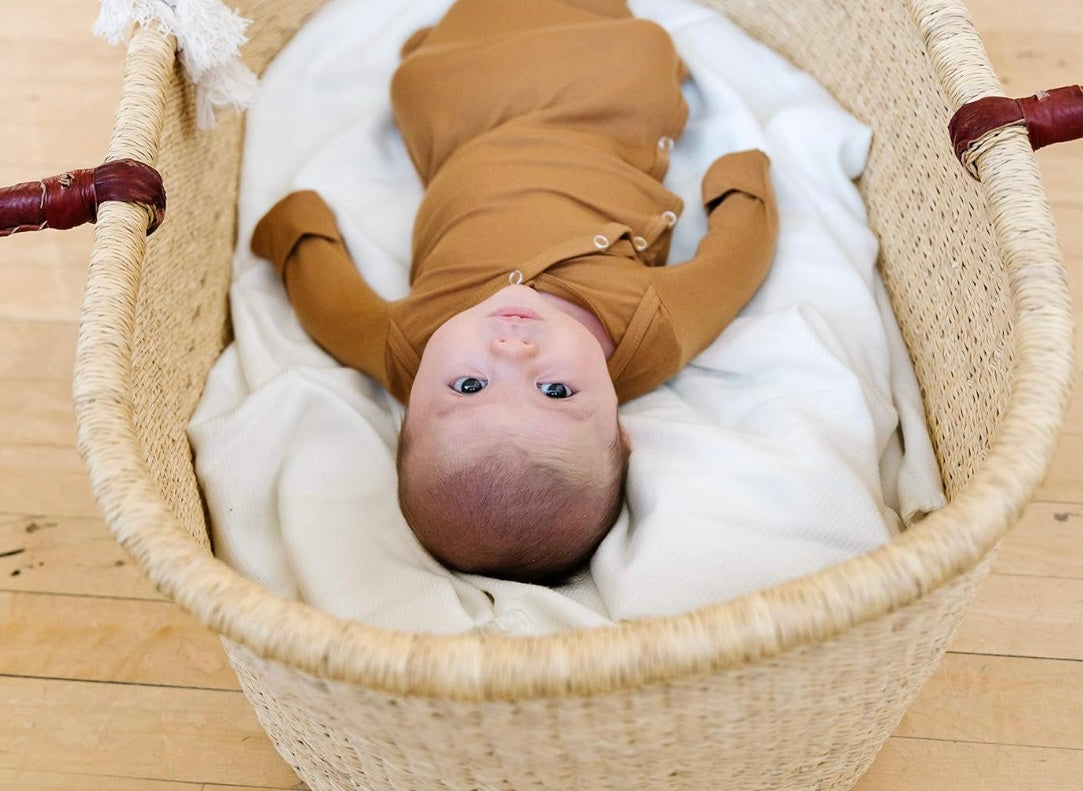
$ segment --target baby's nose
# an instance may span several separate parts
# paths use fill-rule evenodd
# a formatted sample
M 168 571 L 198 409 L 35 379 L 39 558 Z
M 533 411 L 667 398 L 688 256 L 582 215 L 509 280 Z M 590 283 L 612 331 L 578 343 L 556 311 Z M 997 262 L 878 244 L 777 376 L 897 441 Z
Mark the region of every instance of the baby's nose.
M 491 346 L 494 354 L 515 359 L 534 357 L 538 352 L 538 347 L 530 340 L 525 338 L 507 337 L 497 337 L 492 340 Z

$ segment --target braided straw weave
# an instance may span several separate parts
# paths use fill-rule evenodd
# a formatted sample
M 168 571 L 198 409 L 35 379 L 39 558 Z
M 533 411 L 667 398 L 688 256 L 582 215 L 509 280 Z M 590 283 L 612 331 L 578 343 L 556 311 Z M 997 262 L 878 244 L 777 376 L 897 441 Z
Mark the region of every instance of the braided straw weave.
M 936 665 L 1000 538 L 1011 527 L 1046 469 L 1065 408 L 1071 367 L 1071 311 L 1053 224 L 1024 130 L 1002 132 L 978 159 L 979 184 L 954 161 L 945 125 L 960 103 L 1002 91 L 964 8 L 953 0 L 713 0 L 720 10 L 824 83 L 851 112 L 874 126 L 874 144 L 861 187 L 882 246 L 880 265 L 918 374 L 950 503 L 888 546 L 807 578 L 679 616 L 530 639 L 482 635 L 437 636 L 376 629 L 277 598 L 213 558 L 185 429 L 210 366 L 229 338 L 227 300 L 243 120 L 224 116 L 213 132 L 196 132 L 192 96 L 175 63 L 172 40 L 149 28 L 134 34 L 109 158 L 132 157 L 158 166 L 169 189 L 171 218 L 148 241 L 144 211 L 111 203 L 101 208 L 79 338 L 75 391 L 80 440 L 99 502 L 115 534 L 159 588 L 221 635 L 246 693 L 278 749 L 313 789 L 847 789 L 856 781 Z M 254 20 L 246 62 L 259 73 L 320 1 L 244 0 L 239 11 Z

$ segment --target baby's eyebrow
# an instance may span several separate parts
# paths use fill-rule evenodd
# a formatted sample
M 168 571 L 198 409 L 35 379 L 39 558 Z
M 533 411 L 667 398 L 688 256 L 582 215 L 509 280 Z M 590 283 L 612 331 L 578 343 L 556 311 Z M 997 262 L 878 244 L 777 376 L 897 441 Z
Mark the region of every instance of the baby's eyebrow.
M 528 405 L 536 409 L 542 410 L 549 414 L 569 417 L 576 422 L 582 422 L 588 420 L 594 414 L 594 410 L 588 401 L 573 397 L 564 399 L 547 398 L 534 400 Z M 486 402 L 481 393 L 467 397 L 451 393 L 434 408 L 434 417 L 441 418 L 450 416 L 465 409 L 485 409 Z

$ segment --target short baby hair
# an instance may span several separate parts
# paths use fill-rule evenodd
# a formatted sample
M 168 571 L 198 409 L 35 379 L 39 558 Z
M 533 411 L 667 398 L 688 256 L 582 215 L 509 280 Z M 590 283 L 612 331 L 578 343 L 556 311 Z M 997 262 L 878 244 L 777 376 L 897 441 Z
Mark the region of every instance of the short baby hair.
M 398 490 L 401 512 L 422 546 L 447 567 L 460 571 L 522 581 L 554 583 L 587 561 L 621 512 L 629 452 L 621 428 L 617 425 L 614 439 L 601 458 L 582 458 L 582 454 L 549 446 L 527 449 L 510 440 L 499 445 L 461 453 L 446 448 L 435 454 L 417 454 L 405 420 L 398 447 Z

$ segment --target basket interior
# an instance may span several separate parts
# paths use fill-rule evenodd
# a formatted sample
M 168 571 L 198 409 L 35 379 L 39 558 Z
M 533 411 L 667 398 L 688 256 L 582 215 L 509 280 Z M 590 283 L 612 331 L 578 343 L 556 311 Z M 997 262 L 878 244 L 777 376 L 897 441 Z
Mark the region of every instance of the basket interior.
M 710 4 L 818 79 L 848 110 L 874 128 L 869 163 L 860 183 L 871 225 L 881 244 L 879 264 L 921 385 L 930 428 L 949 498 L 966 483 L 985 454 L 1004 410 L 1011 378 L 1011 310 L 1006 281 L 979 188 L 954 161 L 946 129 L 951 112 L 906 4 L 878 4 L 866 11 L 827 0 L 798 3 L 754 0 L 711 0 Z M 186 434 L 186 425 L 200 397 L 207 373 L 230 336 L 227 304 L 244 119 L 225 113 L 214 131 L 196 131 L 191 91 L 176 70 L 167 91 L 167 115 L 158 164 L 169 190 L 169 219 L 151 239 L 139 289 L 133 349 L 133 389 L 136 424 L 148 467 L 165 500 L 193 537 L 209 547 L 206 518 Z M 323 4 L 318 0 L 284 3 L 250 0 L 237 3 L 239 12 L 253 21 L 244 59 L 259 73 L 306 18 Z

